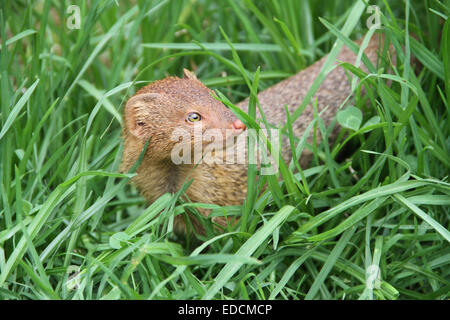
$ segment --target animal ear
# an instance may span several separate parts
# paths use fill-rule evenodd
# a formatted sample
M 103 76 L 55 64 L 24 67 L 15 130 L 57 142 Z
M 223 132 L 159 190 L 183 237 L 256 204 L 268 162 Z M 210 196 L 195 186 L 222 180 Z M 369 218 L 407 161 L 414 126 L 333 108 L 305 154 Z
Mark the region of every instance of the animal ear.
M 187 69 L 183 69 L 184 75 L 183 79 L 197 80 L 198 82 L 198 79 L 195 74 Z
M 124 115 L 125 125 L 129 132 L 135 136 L 139 138 L 146 138 L 146 131 L 145 129 L 148 124 L 149 119 L 148 116 L 148 103 L 160 96 L 158 93 L 146 93 L 133 96 L 127 101 L 125 108 Z

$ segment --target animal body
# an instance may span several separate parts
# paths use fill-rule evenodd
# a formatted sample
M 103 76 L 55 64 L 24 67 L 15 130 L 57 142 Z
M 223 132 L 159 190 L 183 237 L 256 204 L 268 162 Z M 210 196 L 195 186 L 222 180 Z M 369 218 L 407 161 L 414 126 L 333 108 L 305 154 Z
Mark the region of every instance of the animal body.
M 220 205 L 240 205 L 246 196 L 247 186 L 247 165 L 243 163 L 212 163 L 189 161 L 182 163 L 174 160 L 174 148 L 180 147 L 184 157 L 193 158 L 196 133 L 202 135 L 211 130 L 222 134 L 224 143 L 229 140 L 234 140 L 245 132 L 245 125 L 223 104 L 214 97 L 214 92 L 205 86 L 189 71 L 185 70 L 184 78 L 170 77 L 156 81 L 144 87 L 129 99 L 125 106 L 123 135 L 124 141 L 123 158 L 120 171 L 126 172 L 136 163 L 147 141 L 149 142 L 146 152 L 132 182 L 150 204 L 165 193 L 176 193 L 188 180 L 193 179 L 192 183 L 185 192 L 190 201 Z M 270 123 L 277 125 L 286 123 L 285 104 L 291 113 L 300 106 L 311 85 L 321 70 L 326 56 L 309 67 L 263 91 L 258 94 L 258 99 L 265 116 Z M 340 105 L 351 93 L 351 83 L 348 73 L 341 67 L 335 67 L 327 76 L 311 101 L 317 101 L 317 108 L 326 125 L 333 119 Z M 300 138 L 313 118 L 313 108 L 310 104 L 292 126 L 294 135 Z M 374 37 L 364 52 L 376 66 L 377 52 L 383 42 L 381 38 Z M 357 57 L 349 48 L 343 47 L 336 61 L 354 63 Z M 282 156 L 285 160 L 290 160 L 291 150 L 288 140 L 283 137 Z M 185 222 L 182 216 L 176 216 L 175 221 L 175 230 L 184 232 Z M 307 166 L 311 156 L 310 152 L 304 151 L 299 162 L 303 167 Z M 174 139 L 174 130 L 180 131 L 179 137 L 188 137 L 187 142 L 180 143 L 180 139 Z M 248 99 L 236 105 L 248 113 Z M 211 141 L 200 141 L 199 145 L 203 148 L 207 148 Z M 195 229 L 202 231 L 197 221 L 193 221 Z M 249 151 L 246 146 L 240 153 Z M 194 129 L 201 123 L 201 130 Z M 219 219 L 219 225 L 227 222 Z M 209 211 L 205 210 L 201 213 L 207 215 Z

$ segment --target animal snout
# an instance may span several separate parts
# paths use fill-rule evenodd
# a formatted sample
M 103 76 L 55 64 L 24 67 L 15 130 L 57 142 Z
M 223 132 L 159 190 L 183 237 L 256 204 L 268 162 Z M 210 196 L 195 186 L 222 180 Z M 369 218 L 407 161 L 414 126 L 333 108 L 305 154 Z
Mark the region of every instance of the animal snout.
M 245 124 L 241 121 L 242 120 L 237 119 L 232 123 L 232 129 L 239 130 L 240 130 L 244 131 L 246 128 Z

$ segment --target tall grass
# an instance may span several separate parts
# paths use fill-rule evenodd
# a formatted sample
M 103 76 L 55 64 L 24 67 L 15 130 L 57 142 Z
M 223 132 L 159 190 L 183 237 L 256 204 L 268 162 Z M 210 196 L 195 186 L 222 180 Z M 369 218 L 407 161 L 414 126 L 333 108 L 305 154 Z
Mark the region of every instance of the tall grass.
M 0 2 L 1 47 L 0 60 L 0 298 L 10 299 L 448 299 L 450 290 L 449 177 L 450 79 L 450 0 L 370 1 L 381 9 L 381 31 L 396 50 L 396 62 L 385 49 L 378 68 L 368 65 L 369 74 L 353 64 L 343 65 L 356 80 L 354 95 L 341 112 L 352 112 L 359 121 L 349 124 L 336 120 L 331 126 L 344 125 L 336 141 L 328 148 L 329 129 L 318 116 L 311 126 L 321 129 L 325 142 L 308 144 L 302 137 L 291 137 L 293 150 L 311 149 L 315 155 L 310 167 L 303 171 L 294 163 L 281 165 L 281 184 L 275 175 L 261 180 L 270 186 L 260 195 L 256 184 L 244 207 L 213 207 L 213 215 L 243 214 L 242 225 L 217 235 L 209 219 L 200 219 L 207 231 L 206 236 L 179 238 L 171 232 L 174 216 L 203 205 L 184 203 L 169 193 L 148 205 L 128 183 L 130 175 L 117 174 L 121 156 L 121 114 L 124 101 L 141 86 L 168 75 L 181 75 L 183 68 L 193 69 L 205 84 L 219 90 L 222 98 L 235 103 L 250 95 L 256 109 L 255 93 L 306 67 L 327 53 L 335 57 L 341 45 L 352 45 L 350 40 L 366 36 L 368 15 L 364 1 L 250 1 L 117 1 L 110 0 L 72 1 L 81 8 L 81 29 L 68 29 L 68 1 L 17 1 Z M 289 118 L 292 122 L 303 110 L 302 106 Z

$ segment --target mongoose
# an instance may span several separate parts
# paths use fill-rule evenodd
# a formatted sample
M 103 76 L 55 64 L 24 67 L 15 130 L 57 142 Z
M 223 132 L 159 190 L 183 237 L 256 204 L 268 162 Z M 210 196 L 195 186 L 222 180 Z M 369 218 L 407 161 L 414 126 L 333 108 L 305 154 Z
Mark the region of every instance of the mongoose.
M 245 126 L 228 108 L 214 97 L 214 92 L 202 84 L 193 73 L 185 70 L 184 78 L 168 77 L 154 82 L 142 88 L 127 101 L 124 111 L 124 127 L 123 131 L 124 147 L 121 171 L 127 172 L 138 159 L 147 140 L 149 141 L 147 150 L 132 182 L 150 204 L 165 193 L 176 193 L 189 179 L 194 180 L 185 193 L 192 202 L 209 203 L 223 206 L 228 205 L 241 205 L 246 196 L 247 182 L 247 164 L 219 164 L 202 162 L 198 164 L 174 163 L 171 153 L 177 143 L 171 136 L 176 128 L 180 128 L 194 139 L 194 126 L 202 123 L 202 130 L 215 129 L 227 134 L 225 140 L 232 136 L 237 136 L 243 133 Z M 324 64 L 326 56 L 309 67 L 258 94 L 258 99 L 265 116 L 274 125 L 286 123 L 285 104 L 291 113 L 301 104 L 308 90 Z M 351 86 L 348 75 L 342 67 L 337 67 L 329 73 L 314 97 L 317 101 L 317 106 L 319 113 L 327 107 L 321 117 L 327 125 L 335 116 L 338 108 L 351 92 Z M 310 104 L 293 124 L 293 133 L 300 138 L 313 117 L 313 109 Z M 374 36 L 365 52 L 369 59 L 376 66 L 377 52 L 382 42 L 382 37 Z M 336 63 L 343 62 L 355 63 L 356 56 L 350 49 L 344 46 L 341 51 Z M 185 220 L 180 215 L 175 218 L 174 229 L 179 232 L 185 231 Z M 291 152 L 289 144 L 285 139 L 282 145 L 282 157 L 289 161 Z M 311 156 L 306 150 L 302 155 L 300 162 L 302 166 L 306 166 Z M 248 112 L 248 99 L 236 104 L 244 111 Z M 199 224 L 193 219 L 194 228 L 201 232 Z M 202 141 L 202 146 L 207 146 L 208 142 Z M 207 210 L 200 213 L 207 215 Z M 219 220 L 219 224 L 226 224 Z

